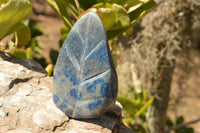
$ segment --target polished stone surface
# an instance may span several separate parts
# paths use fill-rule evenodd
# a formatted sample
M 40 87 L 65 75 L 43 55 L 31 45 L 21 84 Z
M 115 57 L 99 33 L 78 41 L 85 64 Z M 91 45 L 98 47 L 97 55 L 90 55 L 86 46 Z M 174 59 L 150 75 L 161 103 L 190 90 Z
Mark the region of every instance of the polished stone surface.
M 67 116 L 74 118 L 95 118 L 100 116 L 103 114 L 114 105 L 117 95 L 118 85 L 117 76 L 111 55 L 104 27 L 98 15 L 93 12 L 89 12 L 81 17 L 73 27 L 70 32 L 61 50 L 55 67 L 53 81 L 53 99 L 56 106 L 62 110 Z

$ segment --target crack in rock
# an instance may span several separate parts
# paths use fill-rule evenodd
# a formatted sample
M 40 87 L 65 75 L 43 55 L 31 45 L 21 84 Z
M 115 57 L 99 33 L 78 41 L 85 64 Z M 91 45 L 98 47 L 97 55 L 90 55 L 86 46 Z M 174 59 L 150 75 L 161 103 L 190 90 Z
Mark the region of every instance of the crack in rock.
M 10 91 L 11 87 L 12 89 L 14 85 L 20 83 L 26 82 L 30 80 L 31 79 L 33 78 L 20 79 L 17 78 L 17 79 L 12 80 L 8 87 Z

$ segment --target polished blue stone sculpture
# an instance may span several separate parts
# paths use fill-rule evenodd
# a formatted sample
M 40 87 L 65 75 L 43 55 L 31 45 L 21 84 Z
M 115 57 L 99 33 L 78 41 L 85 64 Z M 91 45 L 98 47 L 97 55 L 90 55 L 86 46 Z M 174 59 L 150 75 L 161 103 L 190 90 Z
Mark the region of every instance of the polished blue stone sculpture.
M 55 67 L 53 79 L 53 100 L 57 107 L 61 109 L 67 115 L 72 118 L 95 118 L 100 116 L 103 114 L 114 105 L 117 96 L 118 84 L 117 76 L 110 52 L 106 35 L 104 27 L 98 15 L 94 12 L 89 12 L 82 16 L 73 27 L 70 32 L 61 50 Z

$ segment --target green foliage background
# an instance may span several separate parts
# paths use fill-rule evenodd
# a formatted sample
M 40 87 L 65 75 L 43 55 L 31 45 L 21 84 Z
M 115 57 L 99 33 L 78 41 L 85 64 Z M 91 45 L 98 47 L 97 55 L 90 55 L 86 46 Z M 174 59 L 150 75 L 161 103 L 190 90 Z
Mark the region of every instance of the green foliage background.
M 46 1 L 58 15 L 64 23 L 65 27 L 61 28 L 61 33 L 60 46 L 61 48 L 63 43 L 71 29 L 74 24 L 72 20 L 72 17 L 77 20 L 84 14 L 90 11 L 96 12 L 100 17 L 104 25 L 105 29 L 107 33 L 108 40 L 112 40 L 110 44 L 115 64 L 117 66 L 115 55 L 117 55 L 115 38 L 124 33 L 128 30 L 132 29 L 132 26 L 146 14 L 154 8 L 155 8 L 156 4 L 153 0 L 126 0 L 122 1 L 114 0 L 91 0 L 87 1 L 83 0 L 46 0 Z M 43 52 L 40 46 L 40 42 L 37 37 L 43 34 L 42 29 L 36 26 L 36 21 L 29 19 L 31 20 L 20 21 L 30 14 L 32 10 L 31 3 L 29 0 L 2 0 L 0 3 L 0 40 L 1 40 L 8 35 L 12 34 L 14 35 L 12 41 L 8 44 L 8 48 L 12 55 L 22 58 L 25 58 L 37 61 L 47 70 L 49 76 L 52 74 L 53 68 L 52 64 L 46 64 L 45 58 L 36 58 L 37 53 L 39 55 Z M 131 98 L 121 95 L 118 96 L 118 100 L 122 105 L 125 111 L 124 118 L 124 122 L 128 124 L 128 126 L 136 130 L 137 130 L 139 126 L 135 127 L 134 125 L 136 121 L 139 117 L 143 115 L 149 105 L 153 102 L 153 97 L 147 101 L 146 92 L 144 91 L 140 94 L 133 93 L 133 97 Z M 56 63 L 59 52 L 54 50 L 49 53 L 53 64 Z M 145 130 L 144 126 L 140 126 L 140 130 Z M 68 9 L 73 16 L 69 16 Z M 143 117 L 143 123 L 145 120 Z
M 81 16 L 90 11 L 96 12 L 100 17 L 104 25 L 110 45 L 111 50 L 116 67 L 117 63 L 115 57 L 118 53 L 116 49 L 116 37 L 131 30 L 134 24 L 141 19 L 144 15 L 148 13 L 156 7 L 156 3 L 152 0 L 46 0 L 50 7 L 54 10 L 64 23 L 65 27 L 61 28 L 60 32 L 61 34 L 61 38 L 59 44 L 61 48 L 63 43 L 75 22 L 72 19 L 78 20 Z M 30 0 L 0 0 L 0 41 L 5 37 L 11 34 L 14 35 L 11 41 L 8 45 L 8 48 L 11 54 L 18 57 L 23 58 L 34 60 L 40 63 L 47 71 L 49 76 L 51 76 L 53 71 L 53 65 L 55 65 L 59 52 L 54 50 L 49 53 L 53 64 L 47 64 L 44 58 L 36 58 L 36 55 L 42 55 L 42 50 L 40 46 L 40 42 L 37 37 L 43 34 L 42 29 L 36 26 L 36 21 L 30 19 L 22 22 L 22 20 L 30 14 L 32 10 L 32 8 Z M 124 112 L 123 115 L 123 121 L 128 126 L 136 131 L 144 133 L 146 132 L 145 125 L 145 115 L 147 107 L 154 101 L 154 97 L 148 99 L 144 88 L 141 93 L 136 93 L 132 91 L 130 96 L 119 94 L 118 97 L 118 101 L 122 104 Z M 192 129 L 186 127 L 185 130 L 181 129 L 176 131 L 178 133 L 182 132 L 186 130 L 191 132 Z M 176 124 L 183 122 L 185 120 L 181 117 L 177 119 Z M 169 119 L 167 119 L 168 126 L 172 126 L 173 122 Z M 141 120 L 141 124 L 136 124 L 137 120 Z M 70 16 L 71 13 L 74 16 Z

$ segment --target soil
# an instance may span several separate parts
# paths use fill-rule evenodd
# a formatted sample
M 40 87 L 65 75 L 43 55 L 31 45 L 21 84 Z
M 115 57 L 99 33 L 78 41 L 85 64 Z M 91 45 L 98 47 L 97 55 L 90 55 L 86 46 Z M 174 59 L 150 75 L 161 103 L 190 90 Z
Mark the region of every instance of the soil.
M 191 49 L 186 49 L 181 52 L 177 55 L 177 59 L 171 89 L 171 99 L 169 105 L 168 115 L 174 122 L 178 116 L 183 116 L 185 119 L 185 123 L 193 120 L 200 119 L 200 89 L 199 91 L 200 85 L 200 50 L 196 48 L 189 48 Z M 43 55 L 46 59 L 48 63 L 50 63 L 49 52 L 51 49 L 60 50 L 58 42 L 60 38 L 60 28 L 64 26 L 60 18 L 56 16 L 56 14 L 44 3 L 40 3 L 39 0 L 33 0 L 33 12 L 30 16 L 38 21 L 38 25 L 43 27 L 44 35 L 40 37 L 42 44 L 43 51 Z M 118 60 L 118 69 L 126 63 L 126 59 L 128 56 L 128 54 L 122 54 Z M 189 125 L 195 128 L 195 133 L 200 133 L 200 122 Z M 124 51 L 129 51 L 129 48 L 123 48 L 121 53 L 129 53 Z M 41 8 L 41 4 L 45 4 L 42 6 Z M 120 69 L 120 72 L 124 70 Z M 124 77 L 118 77 L 122 79 Z

